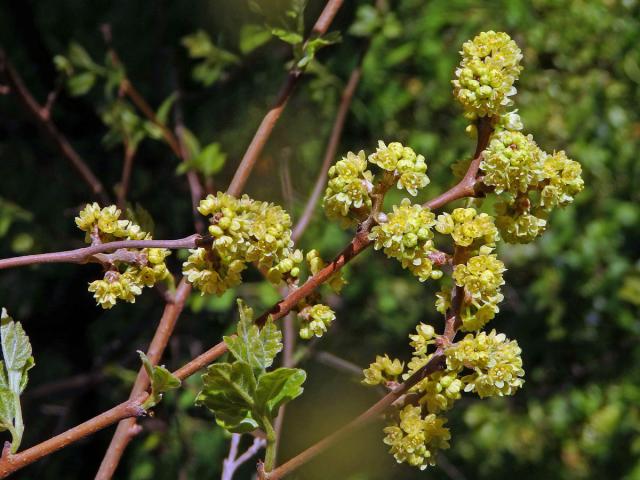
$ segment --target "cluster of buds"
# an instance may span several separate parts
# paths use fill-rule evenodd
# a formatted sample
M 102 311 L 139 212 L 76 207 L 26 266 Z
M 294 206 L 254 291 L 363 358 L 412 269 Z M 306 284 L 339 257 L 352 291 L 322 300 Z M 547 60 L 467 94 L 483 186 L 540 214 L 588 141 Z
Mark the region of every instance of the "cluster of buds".
M 249 263 L 254 263 L 260 268 L 266 270 L 268 279 L 276 285 L 282 282 L 295 280 L 300 274 L 300 264 L 305 258 L 300 250 L 294 250 L 291 238 L 291 218 L 280 206 L 254 200 L 245 195 L 239 199 L 221 192 L 216 195 L 210 195 L 200 202 L 198 209 L 201 214 L 210 216 L 209 233 L 213 239 L 211 245 L 190 250 L 190 255 L 183 266 L 183 273 L 189 281 L 203 293 L 212 293 L 219 295 L 242 282 L 241 273 Z
M 105 269 L 104 277 L 89 284 L 89 291 L 93 293 L 97 303 L 105 309 L 111 309 L 119 299 L 133 304 L 137 295 L 141 294 L 143 287 L 152 287 L 158 282 L 165 279 L 170 275 L 165 263 L 166 257 L 170 254 L 170 250 L 159 248 L 145 248 L 143 249 L 129 249 L 109 255 L 100 255 L 99 260 Z M 141 230 L 140 226 L 130 220 L 120 219 L 122 212 L 114 205 L 102 208 L 96 203 L 86 205 L 76 218 L 75 222 L 79 229 L 85 232 L 85 241 L 94 245 L 121 240 L 152 240 L 151 234 Z

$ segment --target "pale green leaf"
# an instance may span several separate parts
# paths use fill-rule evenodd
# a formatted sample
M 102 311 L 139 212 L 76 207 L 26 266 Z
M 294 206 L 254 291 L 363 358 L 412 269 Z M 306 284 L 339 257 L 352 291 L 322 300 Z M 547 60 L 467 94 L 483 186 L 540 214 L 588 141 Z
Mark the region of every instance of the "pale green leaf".
M 162 398 L 163 394 L 170 390 L 178 388 L 182 382 L 163 366 L 152 365 L 149 359 L 142 351 L 137 351 L 140 357 L 146 372 L 150 380 L 152 391 L 150 396 L 143 406 L 145 408 L 149 408 L 155 406 Z
M 13 427 L 13 424 L 15 416 L 15 395 L 9 388 L 2 386 L 0 388 L 0 430 L 5 430 Z
M 250 365 L 254 369 L 262 371 L 272 365 L 275 357 L 282 349 L 282 334 L 275 324 L 271 321 L 267 322 L 261 331 L 253 322 L 253 310 L 245 305 L 241 299 L 238 299 L 238 304 L 240 316 L 237 331 L 237 336 L 233 337 L 224 337 L 225 342 L 230 351 L 236 359 L 243 361 Z
M 178 96 L 176 92 L 174 92 L 165 99 L 162 103 L 158 109 L 156 115 L 156 119 L 162 124 L 166 126 L 170 112 L 173 105 L 177 99 Z
M 19 388 L 19 393 L 22 393 L 26 387 L 28 382 L 28 376 L 27 372 L 35 366 L 35 360 L 32 355 L 27 361 L 22 370 Z
M 32 354 L 32 350 L 28 337 L 24 331 L 20 322 L 14 322 L 12 318 L 8 316 L 4 308 L 2 314 L 0 332 L 2 350 L 5 364 L 8 371 L 20 371 L 24 368 Z
M 211 176 L 219 172 L 226 162 L 226 154 L 222 152 L 221 148 L 219 143 L 215 142 L 206 146 L 193 161 L 193 163 L 197 170 L 206 176 Z
M 92 72 L 83 72 L 81 73 L 75 74 L 69 77 L 67 81 L 67 86 L 70 96 L 81 96 L 89 92 L 94 85 L 96 81 L 96 75 Z
M 242 25 L 240 32 L 239 48 L 243 54 L 247 54 L 266 43 L 271 37 L 271 32 L 266 28 L 260 25 L 250 24 Z
M 302 35 L 293 31 L 287 30 L 280 28 L 275 28 L 271 30 L 272 34 L 281 40 L 292 45 L 294 45 L 302 43 L 303 39 Z
M 256 408 L 265 413 L 271 418 L 276 415 L 280 406 L 298 397 L 303 391 L 302 385 L 306 379 L 306 373 L 303 369 L 280 368 L 270 372 L 266 373 L 259 378 L 258 384 L 255 397 L 256 401 Z

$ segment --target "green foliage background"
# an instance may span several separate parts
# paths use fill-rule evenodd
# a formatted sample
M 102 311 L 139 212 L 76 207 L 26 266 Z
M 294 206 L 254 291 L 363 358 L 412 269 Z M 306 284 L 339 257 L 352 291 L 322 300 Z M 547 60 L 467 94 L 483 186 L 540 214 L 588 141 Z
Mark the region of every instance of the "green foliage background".
M 461 43 L 483 29 L 506 30 L 524 50 L 524 69 L 515 99 L 526 128 L 545 150 L 564 149 L 583 164 L 586 188 L 574 205 L 553 215 L 548 233 L 532 245 L 503 247 L 500 253 L 507 265 L 505 303 L 493 325 L 521 343 L 528 383 L 514 398 L 491 401 L 463 400 L 449 414 L 453 445 L 439 467 L 423 472 L 396 465 L 382 443 L 381 423 L 362 430 L 299 471 L 294 478 L 368 480 L 402 478 L 640 479 L 640 247 L 640 162 L 636 159 L 640 148 L 640 7 L 636 0 L 549 0 L 474 2 L 463 0 L 392 0 L 381 30 L 374 36 L 339 151 L 372 149 L 379 138 L 402 141 L 427 157 L 432 184 L 422 194 L 429 198 L 451 185 L 450 163 L 473 153 L 473 141 L 464 135 L 465 122 L 451 95 L 450 83 Z M 240 0 L 175 2 L 48 0 L 4 3 L 0 8 L 0 41 L 34 93 L 42 101 L 57 82 L 52 58 L 75 40 L 100 62 L 106 53 L 98 27 L 105 22 L 112 24 L 114 43 L 133 82 L 156 108 L 180 85 L 184 91 L 184 121 L 204 146 L 217 141 L 227 163 L 210 179 L 217 188 L 225 187 L 285 74 L 292 49 L 276 38 L 245 55 L 239 48 L 241 25 L 262 21 Z M 136 349 L 145 350 L 162 310 L 162 299 L 153 291 L 145 292 L 134 305 L 119 305 L 107 312 L 96 307 L 85 285 L 98 274 L 95 266 L 51 265 L 0 272 L 0 301 L 31 336 L 36 363 L 24 403 L 26 428 L 24 448 L 87 419 L 126 398 L 139 362 Z M 359 386 L 357 376 L 328 366 L 322 352 L 330 352 L 363 368 L 380 352 L 408 357 L 406 336 L 418 321 L 443 324 L 434 309 L 434 285 L 420 283 L 392 262 L 370 250 L 347 267 L 350 283 L 342 298 L 330 299 L 339 317 L 329 334 L 309 351 L 301 365 L 309 373 L 304 395 L 288 407 L 280 458 L 287 459 L 355 416 L 376 400 L 376 393 Z M 73 217 L 90 196 L 87 188 L 41 137 L 11 94 L 0 97 L 0 257 L 81 246 L 82 234 L 74 228 Z M 254 199 L 278 201 L 298 216 L 314 181 L 343 85 L 355 64 L 364 40 L 349 33 L 359 7 L 368 2 L 346 2 L 331 29 L 343 31 L 343 42 L 324 49 L 295 92 L 246 189 Z M 117 478 L 145 479 L 218 478 L 228 442 L 205 410 L 192 406 L 201 379 L 192 377 L 181 390 L 169 393 L 126 454 Z M 156 221 L 156 238 L 178 238 L 192 232 L 189 195 L 184 176 L 176 175 L 177 161 L 166 146 L 148 139 L 140 144 L 129 199 L 147 209 Z M 237 315 L 234 299 L 240 295 L 259 312 L 279 296 L 250 271 L 246 284 L 221 298 L 192 297 L 163 361 L 170 368 L 180 365 L 231 331 Z M 54 109 L 54 119 L 110 189 L 119 179 L 123 152 L 100 143 L 107 130 L 99 118 L 104 93 L 98 89 L 83 97 L 62 96 Z M 24 469 L 15 478 L 91 478 L 112 435 L 112 428 Z M 192 66 L 180 39 L 201 28 L 219 45 L 237 56 L 209 87 L 190 78 Z M 351 235 L 328 223 L 319 209 L 301 244 L 332 257 Z M 288 2 L 281 0 L 258 1 L 274 18 L 282 15 Z M 307 32 L 324 2 L 310 1 L 305 15 Z M 288 168 L 294 197 L 284 198 L 282 184 Z M 248 465 L 235 478 L 250 478 L 254 465 Z M 55 385 L 80 374 L 79 384 Z M 361 10 L 359 29 L 366 31 L 365 10 Z M 177 273 L 179 262 L 173 254 L 169 267 Z

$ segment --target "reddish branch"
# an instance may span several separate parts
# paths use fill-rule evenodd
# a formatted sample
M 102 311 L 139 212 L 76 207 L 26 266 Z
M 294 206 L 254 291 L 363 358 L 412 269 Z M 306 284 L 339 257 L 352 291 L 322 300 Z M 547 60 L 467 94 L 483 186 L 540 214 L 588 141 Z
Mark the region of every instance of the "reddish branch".
M 238 196 L 243 189 L 246 182 L 278 120 L 286 105 L 288 100 L 303 72 L 295 68 L 290 71 L 284 84 L 281 88 L 273 105 L 267 113 L 260 124 L 232 179 L 227 191 L 231 195 Z M 315 24 L 312 30 L 311 36 L 322 36 L 326 32 L 342 4 L 344 0 L 329 0 Z
M 0 270 L 4 269 L 36 264 L 51 263 L 72 263 L 81 264 L 91 262 L 94 256 L 104 253 L 113 252 L 120 249 L 143 248 L 166 248 L 170 249 L 193 248 L 210 242 L 211 240 L 198 234 L 194 234 L 184 238 L 173 240 L 129 240 L 117 241 L 94 245 L 72 250 L 40 254 L 28 255 L 4 259 L 0 259 Z
M 449 313 L 440 345 L 427 365 L 349 424 L 271 472 L 269 479 L 281 478 L 320 453 L 338 439 L 376 417 L 420 380 L 444 366 L 444 344 L 453 340 L 457 327 L 457 315 Z M 127 401 L 75 428 L 15 455 L 5 454 L 0 461 L 0 477 L 5 476 L 65 446 L 123 419 L 141 415 L 139 408 L 148 394 L 143 393 L 138 399 Z M 274 320 L 281 318 L 294 308 L 297 302 L 311 293 L 332 275 L 372 243 L 368 238 L 368 227 L 360 230 L 346 248 L 328 265 L 258 318 L 256 322 L 262 326 L 270 314 Z M 423 205 L 432 209 L 437 209 L 452 201 L 474 195 L 482 152 L 487 146 L 492 130 L 488 123 L 480 121 L 476 153 L 464 178 L 449 190 Z M 177 377 L 183 380 L 211 363 L 227 351 L 226 345 L 221 342 L 174 372 Z M 163 319 L 171 328 L 155 334 L 166 343 L 170 335 L 173 325 L 183 306 L 184 300 L 166 307 Z M 195 235 L 178 240 L 141 241 L 138 245 L 131 241 L 116 248 L 142 248 L 146 246 L 170 247 L 170 243 L 185 242 L 197 242 L 200 236 Z M 113 243 L 86 248 L 98 248 L 93 254 L 113 250 Z M 456 291 L 452 302 L 455 310 L 461 298 Z M 7 267 L 11 261 L 16 266 L 16 261 L 23 257 L 3 261 Z M 73 254 L 78 255 L 77 251 L 43 255 Z M 183 293 L 186 300 L 189 288 L 187 284 Z M 86 258 L 87 253 L 80 257 L 68 256 L 75 259 Z M 56 260 L 46 259 L 48 264 Z M 149 351 L 155 344 L 155 336 Z M 151 245 L 153 241 L 161 244 Z M 161 351 L 154 359 L 159 358 Z M 104 249 L 110 245 L 112 249 Z
M 50 454 L 99 431 L 122 419 L 143 416 L 147 414 L 141 406 L 148 396 L 145 391 L 137 397 L 122 403 L 94 418 L 28 449 L 15 454 L 8 453 L 6 445 L 0 460 L 0 478 L 4 478 L 16 471 Z
M 153 365 L 158 363 L 172 334 L 178 318 L 191 291 L 191 287 L 183 277 L 177 288 L 173 302 L 166 305 L 158 326 L 147 352 L 147 356 Z M 120 421 L 95 478 L 100 479 L 108 479 L 112 478 L 127 445 L 140 430 L 136 425 L 136 418 L 132 417 Z M 144 368 L 140 368 L 129 398 L 133 399 L 138 397 L 149 388 L 150 381 Z
M 135 157 L 136 149 L 129 142 L 125 142 L 124 149 L 124 159 L 121 179 L 117 194 L 118 199 L 117 202 L 118 207 L 123 211 L 126 207 L 126 199 L 129 188 L 133 167 L 133 162 Z
M 302 235 L 306 229 L 312 217 L 317 204 L 326 182 L 327 173 L 336 156 L 339 143 L 351 103 L 362 73 L 362 64 L 363 54 L 358 64 L 352 72 L 345 88 L 342 94 L 341 100 L 325 153 L 322 166 L 312 192 L 305 206 L 304 211 L 294 229 L 292 235 L 292 239 L 296 242 Z
M 21 104 L 41 130 L 51 141 L 62 155 L 69 160 L 72 165 L 99 200 L 105 204 L 109 203 L 109 197 L 101 183 L 86 163 L 72 146 L 67 139 L 58 129 L 51 118 L 48 104 L 43 106 L 38 103 L 28 89 L 20 76 L 8 59 L 4 50 L 0 48 L 0 70 L 4 75 L 11 91 L 14 92 Z

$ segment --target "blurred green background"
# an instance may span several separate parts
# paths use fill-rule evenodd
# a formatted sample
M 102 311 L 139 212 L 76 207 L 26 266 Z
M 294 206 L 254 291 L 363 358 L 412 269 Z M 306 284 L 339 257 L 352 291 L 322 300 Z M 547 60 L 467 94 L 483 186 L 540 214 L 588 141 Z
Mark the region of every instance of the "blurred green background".
M 640 6 L 636 0 L 552 0 L 475 2 L 460 0 L 389 0 L 385 15 L 376 15 L 369 2 L 345 2 L 330 30 L 342 32 L 342 41 L 321 50 L 293 95 L 245 190 L 254 198 L 280 202 L 298 218 L 314 182 L 343 87 L 369 35 L 373 36 L 339 150 L 373 150 L 378 139 L 403 141 L 427 157 L 432 183 L 420 196 L 428 199 L 452 184 L 450 164 L 471 154 L 475 143 L 465 135 L 461 109 L 453 103 L 450 84 L 461 44 L 482 30 L 505 30 L 521 45 L 525 60 L 515 102 L 527 130 L 545 150 L 564 149 L 583 165 L 586 188 L 573 205 L 552 215 L 548 232 L 532 245 L 502 246 L 499 252 L 507 266 L 505 301 L 492 326 L 520 342 L 527 374 L 525 387 L 513 398 L 481 401 L 468 395 L 448 414 L 453 443 L 438 466 L 422 472 L 395 463 L 382 443 L 382 421 L 359 431 L 295 473 L 291 478 L 360 480 L 432 478 L 437 479 L 640 479 L 640 188 L 640 114 Z M 21 0 L 0 4 L 0 42 L 36 97 L 42 102 L 60 80 L 51 59 L 77 41 L 97 63 L 104 64 L 106 49 L 98 27 L 110 23 L 114 43 L 132 81 L 155 108 L 179 88 L 185 125 L 209 152 L 191 167 L 207 175 L 210 187 L 224 189 L 266 109 L 276 95 L 292 56 L 290 44 L 245 27 L 285 19 L 291 0 L 261 0 L 262 15 L 242 0 L 144 1 Z M 32 340 L 36 363 L 23 405 L 27 428 L 23 447 L 30 446 L 103 411 L 126 398 L 139 363 L 135 350 L 145 349 L 163 309 L 158 292 L 146 291 L 134 305 L 121 304 L 106 312 L 97 307 L 85 286 L 99 274 L 97 266 L 47 265 L 1 272 L 0 304 L 23 323 Z M 279 458 L 287 459 L 357 415 L 377 399 L 377 393 L 361 386 L 355 373 L 328 364 L 335 356 L 362 368 L 383 352 L 405 359 L 410 355 L 407 336 L 418 321 L 443 324 L 434 307 L 435 282 L 423 284 L 382 255 L 369 250 L 346 268 L 349 284 L 341 298 L 329 298 L 339 317 L 328 334 L 309 349 L 301 343 L 302 365 L 310 373 L 304 395 L 288 407 Z M 10 92 L 0 97 L 0 257 L 80 247 L 83 236 L 74 226 L 73 215 L 93 197 L 66 162 L 41 136 Z M 169 394 L 128 450 L 116 477 L 133 479 L 218 478 L 229 443 L 206 410 L 191 406 L 200 381 L 195 375 L 180 392 Z M 193 232 L 188 185 L 168 147 L 147 137 L 138 147 L 129 200 L 149 211 L 156 223 L 155 238 L 178 238 Z M 99 81 L 85 96 L 62 92 L 53 111 L 54 120 L 111 191 L 121 176 L 122 148 L 102 120 L 115 98 Z M 279 297 L 254 271 L 246 274 L 247 283 L 220 298 L 192 296 L 163 359 L 173 369 L 220 339 L 235 323 L 234 297 L 241 296 L 259 312 Z M 35 479 L 92 478 L 114 430 L 110 428 L 26 468 L 14 477 Z M 327 222 L 319 208 L 300 245 L 332 257 L 352 235 Z M 324 2 L 312 0 L 303 15 L 308 33 Z M 206 36 L 190 37 L 192 50 L 205 49 L 204 58 L 191 58 L 182 40 L 200 29 Z M 251 460 L 234 478 L 251 478 L 254 464 Z M 92 80 L 84 76 L 70 93 L 81 93 Z M 180 255 L 171 255 L 170 268 L 178 274 Z

